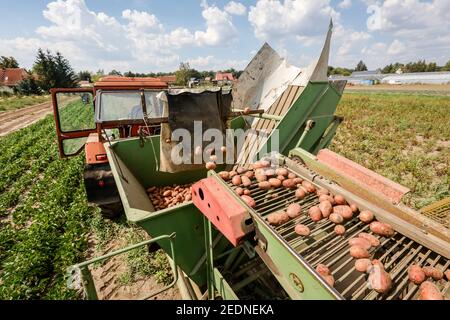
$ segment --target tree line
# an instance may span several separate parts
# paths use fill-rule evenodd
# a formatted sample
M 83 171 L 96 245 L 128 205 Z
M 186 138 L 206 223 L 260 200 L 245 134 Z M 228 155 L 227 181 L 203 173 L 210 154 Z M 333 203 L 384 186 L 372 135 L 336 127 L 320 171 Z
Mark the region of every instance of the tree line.
M 95 73 L 88 71 L 80 71 L 78 74 L 78 79 L 81 81 L 88 81 L 93 82 L 98 81 L 99 78 L 108 75 L 113 76 L 136 77 L 155 77 L 168 76 L 175 75 L 177 85 L 187 85 L 190 79 L 204 79 L 208 78 L 213 79 L 215 78 L 216 71 L 211 70 L 207 71 L 199 71 L 193 68 L 191 68 L 189 62 L 181 62 L 178 70 L 174 72 L 161 72 L 153 73 L 155 72 L 145 73 L 137 73 L 129 71 L 123 73 L 114 69 L 106 74 L 103 70 L 99 70 Z M 243 71 L 241 70 L 236 70 L 233 68 L 228 69 L 219 71 L 220 72 L 231 73 L 237 79 Z
M 450 71 L 450 60 L 443 66 L 439 66 L 434 62 L 430 62 L 428 63 L 424 60 L 419 60 L 416 62 L 409 62 L 405 64 L 397 62 L 392 64 L 387 65 L 379 70 L 384 74 L 393 73 L 400 71 L 403 73 L 424 72 Z M 357 65 L 354 69 L 339 67 L 328 66 L 328 75 L 338 75 L 349 76 L 355 71 L 367 71 L 367 67 L 363 61 L 359 61 Z

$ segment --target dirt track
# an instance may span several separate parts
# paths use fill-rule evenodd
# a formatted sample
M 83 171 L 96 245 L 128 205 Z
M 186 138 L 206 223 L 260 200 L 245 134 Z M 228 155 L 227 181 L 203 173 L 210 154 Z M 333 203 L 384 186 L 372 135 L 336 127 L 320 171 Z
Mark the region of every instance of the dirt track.
M 0 113 L 0 137 L 25 127 L 36 122 L 44 117 L 48 114 L 52 112 L 51 102 L 44 103 L 11 111 L 4 112 Z

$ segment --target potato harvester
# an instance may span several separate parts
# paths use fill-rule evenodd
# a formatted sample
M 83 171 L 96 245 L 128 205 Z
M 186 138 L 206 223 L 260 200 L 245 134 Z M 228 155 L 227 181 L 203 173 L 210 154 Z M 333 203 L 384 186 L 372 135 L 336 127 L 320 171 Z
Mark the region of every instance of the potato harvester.
M 106 152 L 127 219 L 141 227 L 152 237 L 148 240 L 71 267 L 72 276 L 80 272 L 87 299 L 97 299 L 96 289 L 88 265 L 141 246 L 156 243 L 167 253 L 174 272 L 173 282 L 166 288 L 147 294 L 146 299 L 176 284 L 185 299 L 416 299 L 419 287 L 408 281 L 408 268 L 412 263 L 435 266 L 444 270 L 450 266 L 450 233 L 446 226 L 403 205 L 401 199 L 407 189 L 327 149 L 342 119 L 334 114 L 346 83 L 328 81 L 326 75 L 331 29 L 318 62 L 294 80 L 281 84 L 283 76 L 292 71 L 265 45 L 247 67 L 233 91 L 233 101 L 260 111 L 244 116 L 232 111 L 228 127 L 233 129 L 250 127 L 269 132 L 267 138 L 258 140 L 247 139 L 237 157 L 239 165 L 246 166 L 254 160 L 268 156 L 263 151 L 274 142 L 276 131 L 279 142 L 278 152 L 270 155 L 278 167 L 284 167 L 297 176 L 333 193 L 343 195 L 348 202 L 356 204 L 360 210 L 371 210 L 379 221 L 391 224 L 396 231 L 392 238 L 378 237 L 382 245 L 370 250 L 371 257 L 381 260 L 394 282 L 389 292 L 381 294 L 368 287 L 366 275 L 355 270 L 354 260 L 349 254 L 348 240 L 362 232 L 371 232 L 368 225 L 361 222 L 356 215 L 344 224 L 347 231 L 342 237 L 334 234 L 334 224 L 326 219 L 314 223 L 306 213 L 308 208 L 318 203 L 318 197 L 313 193 L 301 200 L 295 199 L 294 190 L 281 187 L 268 190 L 259 189 L 254 179 L 248 188 L 256 204 L 252 209 L 233 191 L 238 187 L 223 179 L 214 171 L 201 169 L 167 172 L 159 171 L 161 140 L 159 135 L 118 139 L 105 144 Z M 146 192 L 150 187 L 180 185 L 192 182 L 192 200 L 161 210 L 155 210 Z M 276 227 L 269 225 L 266 219 L 269 214 L 284 209 L 294 201 L 302 205 L 302 215 Z M 327 284 L 314 268 L 320 263 L 327 265 L 335 279 L 334 287 Z M 302 237 L 295 234 L 294 227 L 299 221 L 311 228 L 310 236 Z M 449 295 L 450 283 L 443 280 L 438 283 L 440 291 Z M 271 83 L 276 90 L 266 90 L 250 79 L 259 79 L 265 84 Z M 231 170 L 233 166 L 219 165 L 216 171 Z M 270 70 L 269 75 L 260 70 Z

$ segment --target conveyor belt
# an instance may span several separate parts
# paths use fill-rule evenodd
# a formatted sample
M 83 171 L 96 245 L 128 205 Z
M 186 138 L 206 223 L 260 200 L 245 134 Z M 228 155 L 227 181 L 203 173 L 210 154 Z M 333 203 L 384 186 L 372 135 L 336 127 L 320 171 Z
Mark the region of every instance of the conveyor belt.
M 282 187 L 266 191 L 259 189 L 255 180 L 251 186 L 247 187 L 256 203 L 254 210 L 263 217 L 280 210 L 285 210 L 289 204 L 296 202 L 302 206 L 302 214 L 298 217 L 287 222 L 280 226 L 272 227 L 273 231 L 282 236 L 291 247 L 314 268 L 320 263 L 327 265 L 335 279 L 334 288 L 346 299 L 401 299 L 405 300 L 417 298 L 418 286 L 411 283 L 408 279 L 408 267 L 414 263 L 423 266 L 435 266 L 444 271 L 449 268 L 450 260 L 421 245 L 413 240 L 397 232 L 390 238 L 381 237 L 372 233 L 368 225 L 361 222 L 356 215 L 349 221 L 345 222 L 346 232 L 344 236 L 335 235 L 334 228 L 335 224 L 325 218 L 317 223 L 310 219 L 307 211 L 310 207 L 319 203 L 318 198 L 315 194 L 310 194 L 304 199 L 300 201 L 295 198 L 295 190 L 290 190 Z M 368 288 L 367 274 L 359 272 L 354 268 L 355 259 L 349 255 L 348 239 L 355 237 L 362 232 L 366 232 L 374 235 L 380 240 L 381 245 L 375 248 L 371 248 L 369 252 L 372 258 L 380 260 L 392 279 L 392 289 L 384 295 Z M 294 228 L 297 223 L 301 223 L 309 227 L 311 231 L 310 237 L 300 237 L 294 232 Z M 442 280 L 436 283 L 441 291 L 449 298 L 450 293 L 450 282 Z M 228 183 L 229 187 L 234 190 L 238 187 Z

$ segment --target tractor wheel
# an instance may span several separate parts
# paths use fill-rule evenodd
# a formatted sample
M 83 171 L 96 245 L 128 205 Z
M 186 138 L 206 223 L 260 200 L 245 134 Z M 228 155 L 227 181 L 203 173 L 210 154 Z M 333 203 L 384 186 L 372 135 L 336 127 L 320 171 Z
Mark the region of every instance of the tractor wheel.
M 121 216 L 124 211 L 122 204 L 122 203 L 118 202 L 120 203 L 116 203 L 105 205 L 99 205 L 100 210 L 103 217 L 109 219 L 115 219 Z

